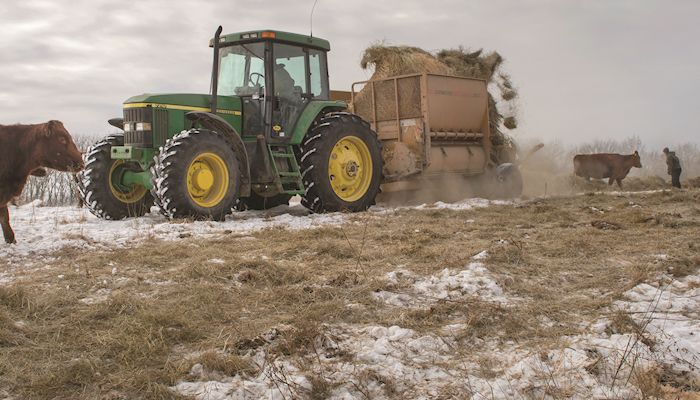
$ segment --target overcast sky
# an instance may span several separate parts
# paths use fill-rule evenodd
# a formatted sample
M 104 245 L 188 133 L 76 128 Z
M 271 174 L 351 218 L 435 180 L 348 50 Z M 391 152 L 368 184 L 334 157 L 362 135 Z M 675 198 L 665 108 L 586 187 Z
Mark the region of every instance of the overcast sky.
M 397 45 L 408 44 L 432 51 L 459 46 L 497 50 L 507 59 L 504 67 L 520 90 L 520 126 L 516 132 L 518 137 L 578 143 L 596 138 L 622 138 L 637 134 L 649 147 L 685 142 L 700 142 L 698 94 L 700 90 L 700 1 L 603 0 L 599 1 L 507 1 L 319 0 L 314 17 L 314 35 L 330 40 L 332 48 L 329 58 L 332 89 L 348 90 L 352 81 L 367 79 L 371 74 L 358 67 L 363 49 L 379 41 Z M 121 103 L 130 96 L 146 92 L 209 92 L 211 53 L 207 43 L 220 23 L 225 33 L 265 28 L 304 33 L 309 32 L 309 13 L 314 0 L 283 1 L 105 0 L 24 0 L 20 2 L 0 1 L 0 124 L 32 123 L 59 118 L 73 134 L 100 134 L 112 131 L 105 121 L 121 114 Z

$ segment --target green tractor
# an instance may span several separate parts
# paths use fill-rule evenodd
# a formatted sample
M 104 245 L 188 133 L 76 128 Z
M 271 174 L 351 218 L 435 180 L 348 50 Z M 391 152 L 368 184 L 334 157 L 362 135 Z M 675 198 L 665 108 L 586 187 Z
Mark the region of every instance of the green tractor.
M 124 116 L 108 122 L 124 132 L 111 135 L 91 147 L 86 153 L 86 166 L 78 182 L 85 205 L 96 215 L 106 220 L 145 215 L 155 203 L 166 217 L 222 220 L 235 209 L 265 209 L 288 203 L 292 196 L 300 195 L 304 206 L 314 212 L 363 211 L 374 203 L 382 178 L 382 159 L 380 142 L 368 123 L 357 116 L 346 112 L 346 102 L 330 100 L 327 57 L 329 42 L 320 38 L 272 30 L 254 31 L 222 35 L 220 26 L 209 46 L 213 48 L 212 94 L 145 94 L 129 98 L 123 105 Z

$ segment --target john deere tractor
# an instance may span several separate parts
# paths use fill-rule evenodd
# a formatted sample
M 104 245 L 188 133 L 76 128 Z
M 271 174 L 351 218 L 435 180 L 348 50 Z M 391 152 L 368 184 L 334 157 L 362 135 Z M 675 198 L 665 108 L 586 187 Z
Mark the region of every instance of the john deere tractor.
M 346 102 L 330 100 L 327 59 L 330 43 L 320 38 L 271 30 L 253 31 L 222 35 L 220 26 L 210 44 L 213 50 L 212 94 L 145 94 L 129 98 L 123 104 L 123 117 L 108 122 L 124 132 L 108 136 L 86 152 L 86 167 L 80 179 L 81 192 L 85 203 L 94 214 L 105 219 L 118 219 L 146 214 L 155 202 L 167 217 L 221 220 L 235 209 L 264 209 L 287 203 L 294 194 L 302 196 L 302 204 L 314 212 L 363 211 L 374 203 L 382 178 L 381 145 L 369 124 L 346 110 Z

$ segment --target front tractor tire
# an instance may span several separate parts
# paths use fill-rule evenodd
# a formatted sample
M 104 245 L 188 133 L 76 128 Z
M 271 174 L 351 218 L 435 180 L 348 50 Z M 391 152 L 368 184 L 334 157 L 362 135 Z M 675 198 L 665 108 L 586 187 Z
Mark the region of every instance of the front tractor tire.
M 225 136 L 214 131 L 193 128 L 182 132 L 167 141 L 155 158 L 152 170 L 154 185 L 152 193 L 163 214 L 170 218 L 193 218 L 199 220 L 211 219 L 221 221 L 231 212 L 239 196 L 241 184 L 240 161 L 232 145 Z
M 366 210 L 375 203 L 375 199 L 380 189 L 383 165 L 380 142 L 368 123 L 357 116 L 346 112 L 335 112 L 324 115 L 307 134 L 302 144 L 300 160 L 303 182 L 306 188 L 306 193 L 302 198 L 302 204 L 315 213 L 343 211 L 357 212 Z
M 116 134 L 109 136 L 90 147 L 85 154 L 85 169 L 79 173 L 77 181 L 79 190 L 84 204 L 94 215 L 107 220 L 119 220 L 129 217 L 137 217 L 142 216 L 148 212 L 153 204 L 153 198 L 147 189 L 141 185 L 125 186 L 121 184 L 121 177 L 125 171 L 142 172 L 138 163 L 111 159 L 111 146 L 122 146 L 125 142 L 122 134 Z

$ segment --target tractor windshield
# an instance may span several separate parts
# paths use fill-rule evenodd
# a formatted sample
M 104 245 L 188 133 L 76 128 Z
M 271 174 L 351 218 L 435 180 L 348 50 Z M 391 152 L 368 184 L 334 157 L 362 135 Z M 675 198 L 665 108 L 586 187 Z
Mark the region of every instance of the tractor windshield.
M 228 95 L 247 96 L 262 92 L 261 88 L 265 85 L 264 50 L 265 45 L 263 42 L 240 45 L 228 46 L 220 49 L 220 61 L 219 68 L 218 95 Z

